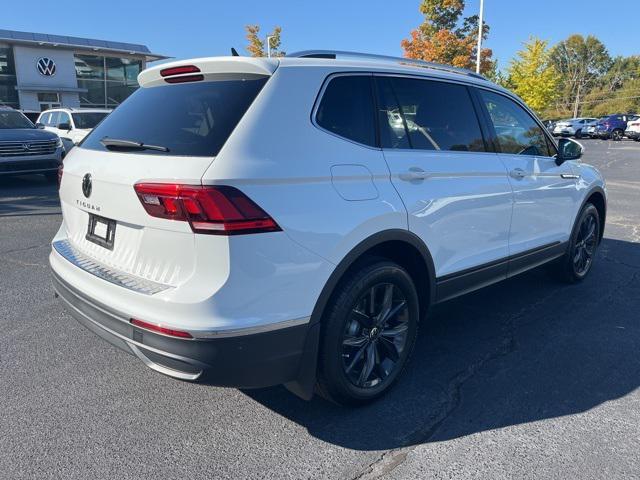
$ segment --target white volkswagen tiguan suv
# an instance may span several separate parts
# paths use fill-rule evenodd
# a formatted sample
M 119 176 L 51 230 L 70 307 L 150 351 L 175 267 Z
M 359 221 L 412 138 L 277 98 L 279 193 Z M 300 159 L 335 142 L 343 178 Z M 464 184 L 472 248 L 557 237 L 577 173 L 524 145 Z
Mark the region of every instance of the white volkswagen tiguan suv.
M 582 146 L 565 138 L 558 144 L 519 98 L 472 72 L 417 61 L 316 50 L 278 59 L 234 57 L 203 58 L 170 63 L 147 69 L 139 75 L 140 88 L 102 122 L 66 157 L 60 188 L 63 222 L 53 241 L 50 259 L 56 291 L 81 323 L 111 343 L 136 356 L 150 368 L 179 379 L 202 380 L 223 386 L 258 387 L 281 384 L 307 400 L 316 391 L 339 403 L 359 404 L 381 396 L 397 380 L 412 350 L 419 323 L 431 306 L 549 262 L 569 282 L 581 281 L 591 269 L 604 227 L 606 208 L 605 184 L 597 169 L 579 162 Z

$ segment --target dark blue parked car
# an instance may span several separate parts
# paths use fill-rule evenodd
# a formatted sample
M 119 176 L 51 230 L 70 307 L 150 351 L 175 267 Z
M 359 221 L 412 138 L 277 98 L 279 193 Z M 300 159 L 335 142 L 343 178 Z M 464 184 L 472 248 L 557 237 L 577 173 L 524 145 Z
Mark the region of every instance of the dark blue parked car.
M 58 178 L 58 169 L 61 165 L 64 154 L 63 144 L 58 136 L 54 133 L 36 128 L 32 122 L 20 112 L 9 107 L 0 106 L 0 175 L 26 174 L 37 173 L 43 174 L 49 179 L 54 180 Z
M 613 114 L 601 119 L 596 126 L 595 133 L 597 137 L 605 139 L 620 140 L 622 139 L 627 126 L 627 122 L 631 119 L 632 115 L 622 114 Z

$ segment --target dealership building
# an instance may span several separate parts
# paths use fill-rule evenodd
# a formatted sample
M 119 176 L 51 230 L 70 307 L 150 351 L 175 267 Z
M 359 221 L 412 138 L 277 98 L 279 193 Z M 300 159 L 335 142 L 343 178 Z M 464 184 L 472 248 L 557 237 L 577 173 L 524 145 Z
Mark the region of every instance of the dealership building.
M 40 111 L 59 106 L 97 108 L 114 108 L 138 88 L 137 75 L 150 62 L 167 58 L 166 56 L 155 54 L 143 45 L 83 38 L 5 30 L 0 29 L 0 104 L 28 111 Z

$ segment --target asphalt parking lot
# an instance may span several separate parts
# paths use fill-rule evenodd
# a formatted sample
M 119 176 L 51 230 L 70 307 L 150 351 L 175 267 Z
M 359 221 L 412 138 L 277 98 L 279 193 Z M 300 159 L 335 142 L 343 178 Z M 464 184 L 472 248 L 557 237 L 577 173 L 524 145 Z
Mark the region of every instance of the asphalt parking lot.
M 157 374 L 80 326 L 53 296 L 48 267 L 49 242 L 61 222 L 56 187 L 35 176 L 0 180 L 0 477 L 10 479 L 283 478 L 591 478 L 624 479 L 640 477 L 640 165 L 640 143 L 585 140 L 585 161 L 600 167 L 608 181 L 609 207 L 605 236 L 593 272 L 583 284 L 568 286 L 555 282 L 543 268 L 439 306 L 421 327 L 415 355 L 401 383 L 381 401 L 362 409 L 342 409 L 318 399 L 306 403 L 278 387 L 250 392 L 182 382 Z

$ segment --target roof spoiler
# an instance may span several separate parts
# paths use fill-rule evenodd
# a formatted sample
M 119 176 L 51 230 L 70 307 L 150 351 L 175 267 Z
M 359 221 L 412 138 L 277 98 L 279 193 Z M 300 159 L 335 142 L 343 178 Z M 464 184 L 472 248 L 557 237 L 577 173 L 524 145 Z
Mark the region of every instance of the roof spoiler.
M 228 76 L 239 75 L 260 77 L 273 75 L 279 64 L 279 60 L 272 58 L 260 58 L 236 56 L 226 56 L 224 57 L 210 57 L 191 59 L 169 62 L 154 66 L 143 71 L 138 76 L 138 82 L 141 87 L 148 87 L 173 83 L 181 83 L 180 80 L 188 81 L 187 77 L 196 72 L 205 80 L 219 79 Z M 176 73 L 169 76 L 162 73 L 167 71 L 180 72 L 182 69 L 182 73 Z

